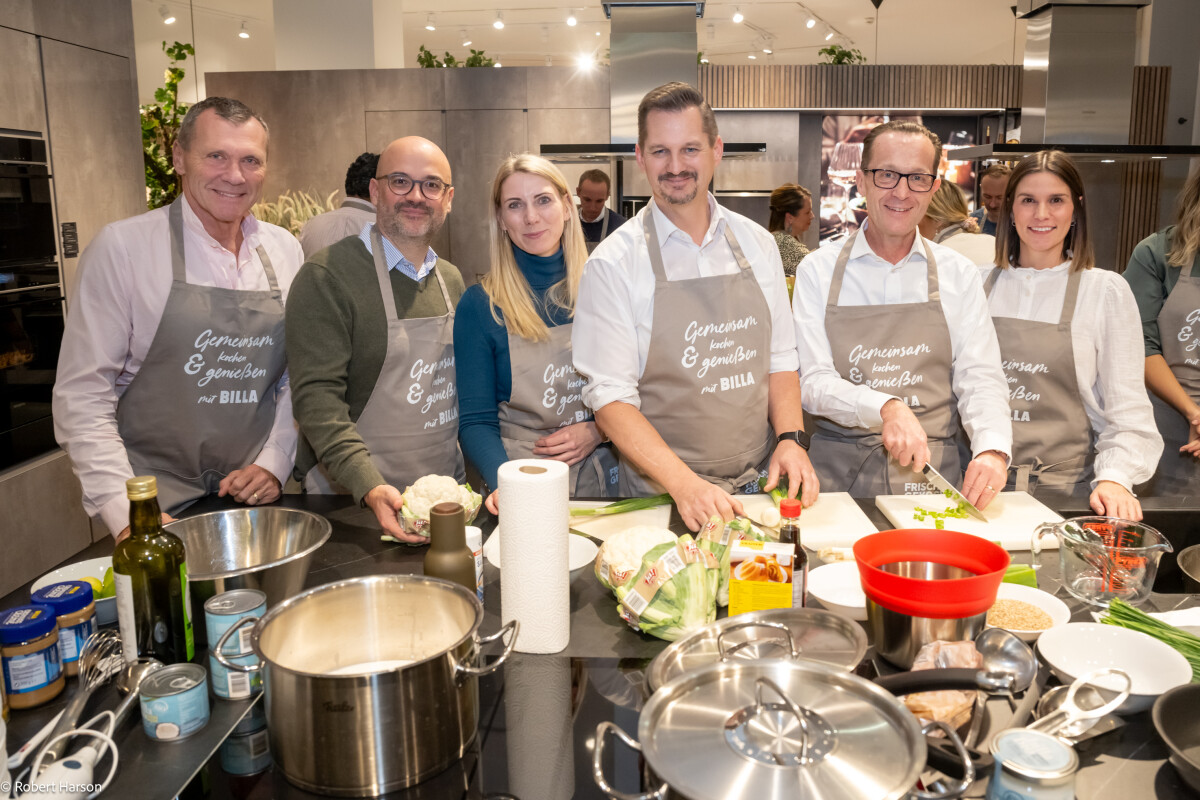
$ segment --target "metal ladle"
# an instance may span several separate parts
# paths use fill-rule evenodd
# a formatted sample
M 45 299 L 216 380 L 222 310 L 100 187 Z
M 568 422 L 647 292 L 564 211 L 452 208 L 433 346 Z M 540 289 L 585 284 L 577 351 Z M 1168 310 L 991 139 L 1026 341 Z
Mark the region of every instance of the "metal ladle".
M 1010 707 L 1015 707 L 1014 694 L 1025 691 L 1030 687 L 1037 673 L 1037 659 L 1031 649 L 1019 637 L 1007 630 L 993 627 L 985 629 L 975 640 L 976 650 L 981 654 L 983 672 L 989 676 L 996 676 L 999 691 L 991 692 L 1007 695 Z M 977 695 L 970 728 L 964 742 L 968 747 L 974 746 L 979 736 L 988 692 L 980 688 Z M 1002 681 L 1002 676 L 1011 676 L 1011 682 Z
M 135 662 L 127 664 L 118 675 L 116 682 L 117 687 L 126 696 L 116 708 L 113 729 L 118 729 L 138 699 L 140 686 L 146 677 L 165 666 L 162 662 L 152 658 L 144 657 Z

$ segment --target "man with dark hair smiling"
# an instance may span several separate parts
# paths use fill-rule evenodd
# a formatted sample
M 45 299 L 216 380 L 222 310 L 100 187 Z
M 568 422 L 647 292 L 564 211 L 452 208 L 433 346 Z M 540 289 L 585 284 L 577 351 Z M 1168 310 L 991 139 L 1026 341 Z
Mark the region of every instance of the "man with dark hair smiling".
M 962 492 L 981 509 L 1004 487 L 1012 437 L 1007 388 L 994 327 L 991 322 L 977 268 L 961 254 L 922 238 L 917 229 L 941 180 L 936 175 L 942 144 L 936 135 L 918 123 L 893 121 L 874 128 L 865 140 L 857 186 L 866 201 L 868 218 L 862 229 L 841 242 L 829 244 L 806 258 L 797 270 L 794 307 L 805 410 L 817 417 L 813 440 L 813 461 L 824 488 L 864 497 L 897 493 L 921 493 L 929 488 L 919 472 L 930 462 L 953 484 L 963 480 Z M 963 475 L 955 439 L 960 421 L 970 439 L 973 456 Z
M 756 223 L 720 207 L 706 190 L 724 151 L 712 110 L 701 94 L 685 83 L 670 83 L 649 92 L 639 104 L 637 162 L 648 179 L 654 198 L 639 214 L 600 244 L 587 263 L 578 294 L 572 341 L 575 367 L 590 379 L 582 396 L 620 452 L 623 464 L 620 492 L 625 496 L 670 492 L 687 526 L 696 531 L 716 513 L 728 520 L 744 509 L 732 493 L 758 490 L 757 479 L 765 475 L 770 489 L 785 475 L 792 497 L 801 488 L 805 506 L 814 503 L 819 486 L 805 451 L 809 439 L 803 430 L 795 344 L 779 253 L 772 236 Z
M 375 221 L 376 209 L 370 198 L 370 182 L 375 177 L 379 154 L 365 152 L 356 158 L 347 170 L 344 188 L 346 197 L 337 209 L 317 215 L 306 222 L 298 237 L 306 258 L 348 236 L 357 235 L 363 227 Z

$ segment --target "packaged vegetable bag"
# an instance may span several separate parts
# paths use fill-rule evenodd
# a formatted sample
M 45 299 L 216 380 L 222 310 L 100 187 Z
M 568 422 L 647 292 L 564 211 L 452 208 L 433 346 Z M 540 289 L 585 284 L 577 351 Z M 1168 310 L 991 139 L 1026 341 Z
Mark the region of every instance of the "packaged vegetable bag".
M 646 552 L 636 573 L 614 588 L 619 604 L 619 613 L 634 629 L 668 641 L 674 641 L 689 631 L 715 620 L 716 611 L 713 574 L 718 568 L 711 564 L 711 556 L 701 549 L 690 535 L 684 534 L 675 541 L 658 544 Z

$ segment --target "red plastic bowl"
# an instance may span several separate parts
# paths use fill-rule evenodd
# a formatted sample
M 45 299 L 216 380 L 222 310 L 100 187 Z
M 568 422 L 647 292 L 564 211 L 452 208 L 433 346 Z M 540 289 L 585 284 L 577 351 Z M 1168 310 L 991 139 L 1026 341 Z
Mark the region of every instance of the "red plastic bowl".
M 905 529 L 877 533 L 863 537 L 853 545 L 864 591 L 873 601 L 890 610 L 919 617 L 942 618 L 959 618 L 984 613 L 994 604 L 998 589 L 1010 560 L 1009 555 L 1003 548 L 981 537 L 954 531 L 926 529 Z M 898 562 L 929 562 L 948 565 L 973 573 L 972 577 L 932 580 L 906 577 L 884 571 L 881 567 Z

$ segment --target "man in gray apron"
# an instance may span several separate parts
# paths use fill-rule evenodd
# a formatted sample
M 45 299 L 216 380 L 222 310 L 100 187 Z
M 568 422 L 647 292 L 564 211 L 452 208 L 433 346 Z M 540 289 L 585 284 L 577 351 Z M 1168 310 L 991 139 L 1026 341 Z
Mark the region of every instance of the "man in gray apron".
M 607 207 L 607 202 L 610 195 L 610 180 L 608 175 L 599 169 L 590 169 L 581 174 L 576 193 L 580 201 L 580 220 L 588 252 L 591 253 L 601 241 L 627 221 L 623 216 Z
M 916 230 L 937 187 L 941 145 L 936 135 L 914 122 L 889 122 L 875 128 L 866 138 L 857 189 L 865 197 L 869 217 L 863 228 L 839 244 L 823 247 L 800 264 L 793 297 L 805 409 L 819 419 L 812 440 L 812 459 L 823 488 L 864 497 L 929 491 L 919 471 L 930 462 L 953 483 L 963 480 L 963 494 L 981 509 L 1003 488 L 1012 438 L 1007 392 L 997 342 L 976 268 L 961 255 L 921 238 Z M 964 474 L 954 439 L 960 421 L 971 439 L 973 457 Z
M 786 474 L 791 496 L 803 485 L 803 502 L 811 506 L 819 487 L 806 453 L 794 345 L 779 253 L 771 235 L 750 220 L 721 208 L 706 190 L 723 152 L 711 108 L 697 90 L 678 82 L 650 91 L 639 105 L 638 163 L 646 175 L 655 198 L 633 220 L 603 242 L 589 261 L 579 290 L 572 341 L 576 368 L 590 379 L 583 396 L 621 455 L 620 493 L 626 496 L 670 492 L 685 523 L 695 531 L 715 513 L 729 519 L 743 508 L 731 493 L 757 490 L 757 478 L 766 475 L 770 489 Z
M 349 237 L 314 255 L 298 274 L 292 297 L 295 305 L 287 319 L 295 415 L 303 437 L 296 470 L 307 492 L 348 493 L 372 509 L 385 532 L 401 540 L 425 541 L 403 533 L 397 521 L 403 489 L 428 473 L 464 479 L 463 459 L 458 446 L 458 408 L 453 346 L 453 312 L 464 287 L 458 269 L 435 254 L 430 245 L 450 210 L 454 192 L 448 160 L 436 145 L 417 136 L 395 140 L 380 156 L 377 177 L 371 181 L 371 198 L 377 209 L 377 224 L 366 226 L 358 237 Z
M 290 470 L 296 444 L 285 365 L 283 298 L 302 260 L 299 245 L 287 231 L 255 220 L 250 213 L 265 180 L 268 133 L 262 120 L 239 101 L 216 97 L 194 104 L 183 122 L 174 154 L 175 171 L 182 176 L 183 194 L 170 206 L 106 227 L 83 255 L 80 281 L 67 322 L 55 392 L 55 429 L 81 480 L 87 512 L 100 515 L 114 535 L 123 536 L 129 524 L 123 481 L 139 473 L 156 475 L 163 512 L 172 516 L 207 494 L 218 493 L 251 505 L 275 501 Z

